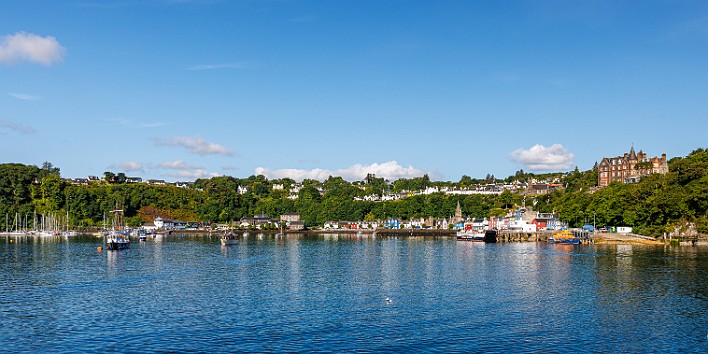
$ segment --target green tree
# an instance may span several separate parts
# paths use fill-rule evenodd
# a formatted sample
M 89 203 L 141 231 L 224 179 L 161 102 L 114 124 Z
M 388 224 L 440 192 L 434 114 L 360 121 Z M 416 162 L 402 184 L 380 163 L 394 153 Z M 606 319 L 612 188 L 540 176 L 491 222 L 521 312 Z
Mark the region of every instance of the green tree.
M 110 183 L 114 182 L 115 178 L 115 174 L 109 171 L 105 171 L 103 175 L 104 175 L 104 180 L 108 183 Z

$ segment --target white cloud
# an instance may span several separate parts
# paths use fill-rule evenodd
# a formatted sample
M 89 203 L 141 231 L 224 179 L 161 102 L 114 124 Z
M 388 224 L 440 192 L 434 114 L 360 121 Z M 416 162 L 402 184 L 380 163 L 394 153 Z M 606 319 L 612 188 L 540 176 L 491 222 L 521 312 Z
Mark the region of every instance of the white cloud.
M 176 161 L 158 163 L 160 164 L 157 165 L 161 168 L 170 169 L 177 169 L 181 170 L 190 169 L 201 169 L 202 167 L 191 166 L 185 163 L 184 161 L 180 160 L 174 160 Z
M 189 179 L 208 178 L 221 176 L 221 174 L 206 171 L 203 167 L 190 165 L 182 160 L 174 160 L 176 161 L 171 161 L 159 163 L 156 167 L 157 169 L 170 170 L 164 176 L 182 179 Z
M 168 140 L 163 140 L 159 138 L 155 138 L 154 141 L 157 146 L 161 146 L 182 147 L 193 153 L 200 155 L 221 155 L 232 156 L 234 153 L 229 149 L 219 144 L 206 142 L 203 138 L 199 137 L 176 136 Z
M 509 154 L 512 160 L 525 166 L 524 168 L 533 171 L 557 171 L 568 170 L 572 168 L 574 163 L 574 154 L 559 144 L 555 144 L 549 147 L 537 144 L 529 149 L 518 149 Z
M 142 164 L 138 162 L 129 161 L 127 162 L 122 162 L 114 164 L 108 166 L 108 168 L 118 168 L 126 172 L 141 171 L 143 171 L 143 166 Z
M 32 134 L 36 132 L 36 129 L 30 126 L 27 126 L 17 122 L 1 118 L 0 116 L 0 129 L 4 128 L 12 131 L 24 134 Z
M 22 61 L 26 61 L 38 63 L 47 66 L 49 66 L 56 62 L 62 61 L 66 51 L 53 36 L 42 37 L 34 34 L 19 32 L 13 35 L 9 35 L 0 37 L 0 63 L 9 64 L 13 64 Z
M 167 176 L 181 179 L 194 179 L 205 178 L 218 177 L 222 174 L 208 172 L 204 169 L 184 170 L 179 170 L 173 173 L 166 174 Z
M 155 122 L 153 123 L 143 123 L 139 125 L 139 127 L 144 128 L 155 128 L 164 126 L 164 124 L 160 122 Z
M 369 165 L 357 164 L 345 169 L 340 169 L 335 171 L 323 169 L 302 170 L 300 169 L 288 169 L 272 170 L 261 167 L 256 168 L 255 175 L 263 175 L 271 179 L 286 178 L 291 178 L 297 181 L 301 181 L 304 179 L 325 180 L 330 176 L 338 176 L 350 181 L 361 180 L 365 178 L 368 173 L 374 174 L 378 177 L 393 180 L 401 178 L 411 178 L 423 176 L 426 172 L 415 168 L 411 166 L 406 167 L 399 165 L 397 161 L 391 161 L 383 163 L 374 163 Z
M 31 101 L 36 100 L 40 100 L 41 98 L 42 97 L 27 94 L 21 93 L 9 93 L 10 96 L 20 100 Z

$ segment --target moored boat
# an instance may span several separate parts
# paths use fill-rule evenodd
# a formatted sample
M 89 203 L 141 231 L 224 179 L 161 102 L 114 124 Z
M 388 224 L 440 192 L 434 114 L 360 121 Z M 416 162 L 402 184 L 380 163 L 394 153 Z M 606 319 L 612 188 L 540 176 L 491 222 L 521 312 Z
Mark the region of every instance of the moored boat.
M 129 248 L 130 244 L 129 238 L 123 233 L 119 231 L 115 230 L 111 232 L 107 235 L 106 245 L 108 250 L 120 250 Z
M 497 243 L 497 231 L 493 229 L 488 230 L 477 231 L 471 230 L 462 230 L 457 232 L 456 239 L 460 241 L 485 242 L 486 243 Z
M 129 232 L 125 230 L 123 219 L 123 210 L 117 209 L 110 212 L 114 213 L 114 219 L 113 228 L 106 237 L 106 246 L 108 250 L 120 250 L 129 248 L 130 246 Z
M 469 230 L 459 230 L 456 235 L 456 239 L 459 241 L 483 242 L 485 233 L 481 231 Z
M 553 244 L 580 244 L 580 240 L 578 236 L 574 235 L 571 231 L 567 230 L 558 230 L 553 235 L 548 238 L 548 243 Z
M 238 238 L 235 233 L 231 232 L 227 233 L 225 233 L 221 238 L 221 244 L 225 246 L 228 245 L 234 245 L 238 243 Z

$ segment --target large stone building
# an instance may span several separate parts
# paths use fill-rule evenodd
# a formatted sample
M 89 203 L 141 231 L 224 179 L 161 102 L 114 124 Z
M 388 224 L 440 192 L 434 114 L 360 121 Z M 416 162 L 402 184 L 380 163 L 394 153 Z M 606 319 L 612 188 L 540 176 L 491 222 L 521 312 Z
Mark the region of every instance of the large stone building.
M 630 152 L 618 157 L 608 158 L 603 158 L 598 167 L 598 187 L 607 187 L 611 182 L 628 183 L 636 183 L 644 176 L 657 173 L 663 174 L 668 172 L 668 165 L 665 153 L 660 157 L 647 158 L 646 153 L 640 150 L 639 153 L 635 153 L 634 147 L 632 146 Z

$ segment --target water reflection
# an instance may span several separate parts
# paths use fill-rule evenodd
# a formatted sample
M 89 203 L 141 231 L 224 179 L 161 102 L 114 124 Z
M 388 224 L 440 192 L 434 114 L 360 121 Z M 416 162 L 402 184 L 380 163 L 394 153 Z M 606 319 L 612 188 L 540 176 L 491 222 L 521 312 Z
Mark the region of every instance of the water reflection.
M 697 247 L 655 247 L 618 245 L 564 246 L 541 243 L 472 243 L 443 238 L 407 237 L 381 237 L 336 234 L 314 235 L 289 234 L 283 238 L 268 234 L 243 235 L 238 245 L 222 247 L 218 236 L 177 234 L 135 243 L 129 250 L 97 252 L 102 239 L 5 239 L 0 244 L 0 336 L 5 351 L 45 351 L 62 347 L 68 351 L 223 351 L 392 351 L 495 352 L 534 351 L 615 351 L 700 351 L 705 350 L 708 306 L 708 249 Z M 101 341 L 117 326 L 124 329 L 127 337 L 119 343 Z M 113 308 L 118 302 L 127 306 Z

